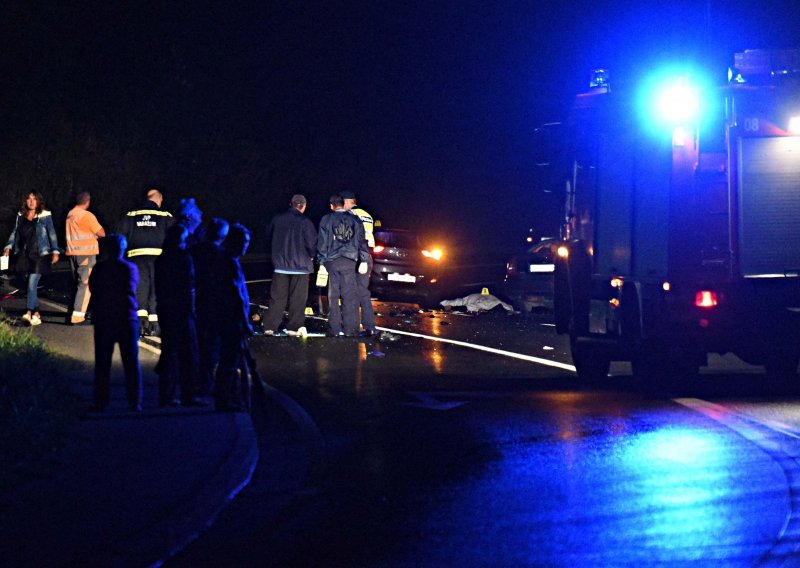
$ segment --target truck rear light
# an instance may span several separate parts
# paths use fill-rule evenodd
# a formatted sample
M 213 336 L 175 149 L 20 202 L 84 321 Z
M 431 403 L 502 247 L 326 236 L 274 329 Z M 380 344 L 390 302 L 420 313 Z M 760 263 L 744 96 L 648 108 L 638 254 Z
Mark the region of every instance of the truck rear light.
M 717 292 L 707 290 L 703 290 L 696 293 L 695 300 L 695 306 L 703 308 L 709 308 L 717 306 L 719 302 L 719 298 Z
M 377 245 L 372 248 L 373 253 L 380 253 L 384 251 L 385 249 L 386 248 L 382 245 Z
M 612 288 L 621 288 L 623 285 L 623 281 L 622 277 L 616 277 L 611 279 L 610 284 Z

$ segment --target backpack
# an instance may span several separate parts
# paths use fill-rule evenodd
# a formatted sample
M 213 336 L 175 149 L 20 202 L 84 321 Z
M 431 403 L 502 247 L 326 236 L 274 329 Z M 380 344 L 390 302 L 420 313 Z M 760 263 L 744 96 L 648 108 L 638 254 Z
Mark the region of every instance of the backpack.
M 351 241 L 354 235 L 353 224 L 348 222 L 345 218 L 345 214 L 342 214 L 337 225 L 332 229 L 334 241 L 339 241 L 345 243 Z

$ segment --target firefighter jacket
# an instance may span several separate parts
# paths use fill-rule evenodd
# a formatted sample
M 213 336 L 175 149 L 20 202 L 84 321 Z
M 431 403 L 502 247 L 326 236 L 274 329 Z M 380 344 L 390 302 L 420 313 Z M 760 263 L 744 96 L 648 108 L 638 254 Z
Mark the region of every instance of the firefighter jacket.
M 142 204 L 140 208 L 129 211 L 121 224 L 120 231 L 128 240 L 127 259 L 139 256 L 159 256 L 162 252 L 162 248 L 167 229 L 171 226 L 174 220 L 170 213 L 159 208 L 154 202 L 147 200 Z
M 362 261 L 367 262 L 369 258 L 369 251 L 365 237 L 363 224 L 353 215 L 348 214 L 342 207 L 326 215 L 320 221 L 317 244 L 318 258 L 321 264 L 343 257 L 357 262 Z
M 364 209 L 356 206 L 349 211 L 351 213 L 361 220 L 364 227 L 366 241 L 370 249 L 375 247 L 374 228 L 374 221 L 372 216 Z

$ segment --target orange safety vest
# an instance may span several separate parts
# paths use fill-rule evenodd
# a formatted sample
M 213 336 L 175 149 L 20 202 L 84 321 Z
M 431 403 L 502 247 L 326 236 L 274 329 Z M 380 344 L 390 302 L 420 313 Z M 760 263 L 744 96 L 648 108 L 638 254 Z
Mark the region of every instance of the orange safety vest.
M 68 214 L 66 222 L 66 255 L 70 256 L 81 255 L 99 255 L 99 250 L 98 240 L 96 234 L 103 228 L 93 214 L 83 208 L 75 207 Z

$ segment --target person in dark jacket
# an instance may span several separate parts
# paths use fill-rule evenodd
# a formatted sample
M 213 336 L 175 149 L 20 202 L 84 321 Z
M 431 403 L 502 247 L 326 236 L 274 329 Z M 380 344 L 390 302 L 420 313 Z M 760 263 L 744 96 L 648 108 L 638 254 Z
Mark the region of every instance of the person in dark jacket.
M 246 356 L 247 348 L 246 341 L 253 333 L 249 316 L 249 296 L 239 259 L 247 250 L 250 240 L 249 230 L 237 223 L 232 226 L 224 243 L 225 259 L 220 276 L 219 300 L 214 304 L 215 318 L 220 329 L 221 343 L 219 364 L 216 373 L 216 382 L 214 394 L 216 411 L 223 412 L 247 411 L 250 397 L 250 385 L 245 382 L 248 376 Z
M 204 406 L 203 402 L 198 398 L 198 358 L 199 354 L 195 313 L 195 274 L 191 255 L 184 249 L 188 233 L 187 228 L 181 224 L 176 224 L 168 229 L 163 252 L 155 261 L 155 284 L 159 319 L 161 330 L 161 355 L 157 368 L 159 376 L 159 406 L 178 402 L 185 406 Z M 176 398 L 178 384 L 180 388 L 180 399 Z
M 267 235 L 271 242 L 271 254 L 274 271 L 270 291 L 269 309 L 264 324 L 265 335 L 272 335 L 278 330 L 288 303 L 288 335 L 306 335 L 306 329 L 304 325 L 304 311 L 308 297 L 309 274 L 314 273 L 313 260 L 316 250 L 317 232 L 312 222 L 304 215 L 307 205 L 306 199 L 303 195 L 297 194 L 291 197 L 289 210 L 274 217 L 267 228 Z
M 123 235 L 111 234 L 100 240 L 100 259 L 89 277 L 89 287 L 92 294 L 95 356 L 94 393 L 94 409 L 101 412 L 108 406 L 110 398 L 110 374 L 114 345 L 118 343 L 125 373 L 126 397 L 132 410 L 141 412 L 142 392 L 142 377 L 138 354 L 139 324 L 137 313 L 136 289 L 139 277 L 135 264 L 122 259 L 128 242 Z
M 222 244 L 229 232 L 229 223 L 222 218 L 213 218 L 202 232 L 204 240 L 189 249 L 195 269 L 197 329 L 200 351 L 200 372 L 199 395 L 206 398 L 214 393 L 215 370 L 219 360 L 221 331 L 215 316 L 215 306 L 219 299 L 219 282 L 225 266 L 225 255 Z
M 331 211 L 320 220 L 317 248 L 319 261 L 329 273 L 328 288 L 329 316 L 328 325 L 330 335 L 335 336 L 342 334 L 349 337 L 357 335 L 358 325 L 358 305 L 356 277 L 356 268 L 359 264 L 366 270 L 369 253 L 362 221 L 345 211 L 343 198 L 339 195 L 333 195 L 330 199 Z M 340 298 L 342 304 L 340 309 L 339 302 Z
M 22 317 L 23 321 L 32 326 L 40 325 L 42 321 L 39 306 L 37 289 L 42 275 L 49 274 L 51 266 L 58 262 L 61 250 L 59 249 L 51 212 L 47 210 L 42 194 L 34 191 L 26 194 L 21 201 L 21 206 L 16 218 L 15 226 L 3 250 L 3 256 L 8 256 L 13 252 L 16 258 L 16 271 L 25 278 L 27 285 L 26 313 Z
M 127 258 L 135 264 L 140 274 L 140 280 L 137 288 L 138 312 L 141 330 L 144 335 L 159 335 L 159 329 L 156 305 L 155 282 L 155 259 L 161 254 L 166 231 L 174 221 L 172 214 L 161 209 L 163 195 L 158 189 L 152 188 L 147 191 L 145 201 L 137 208 L 127 212 L 119 230 L 128 241 Z

